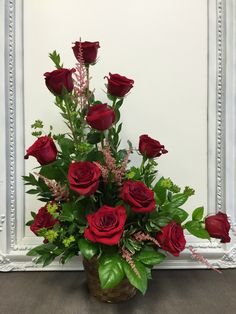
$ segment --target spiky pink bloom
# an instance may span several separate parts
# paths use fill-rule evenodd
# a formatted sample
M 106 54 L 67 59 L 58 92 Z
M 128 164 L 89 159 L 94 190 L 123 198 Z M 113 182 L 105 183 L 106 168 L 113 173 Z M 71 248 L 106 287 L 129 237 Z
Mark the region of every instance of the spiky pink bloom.
M 137 268 L 136 267 L 136 266 L 132 257 L 132 254 L 127 250 L 123 248 L 121 248 L 121 254 L 122 256 L 130 266 L 136 275 L 140 278 L 141 278 L 141 276 Z
M 192 258 L 196 259 L 198 261 L 203 264 L 204 264 L 209 268 L 219 273 L 223 273 L 220 270 L 215 267 L 205 258 L 194 250 L 192 246 L 189 246 L 189 249 L 191 253 Z
M 161 247 L 159 243 L 156 239 L 152 237 L 148 234 L 143 233 L 143 232 L 140 231 L 136 233 L 132 236 L 138 241 L 150 241 L 157 245 L 157 246 Z

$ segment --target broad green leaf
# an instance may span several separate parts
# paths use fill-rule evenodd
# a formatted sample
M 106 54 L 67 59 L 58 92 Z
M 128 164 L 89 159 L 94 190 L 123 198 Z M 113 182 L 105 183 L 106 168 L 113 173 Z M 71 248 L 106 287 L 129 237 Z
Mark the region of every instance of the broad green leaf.
M 206 239 L 210 239 L 210 235 L 209 234 L 206 230 L 201 227 L 201 223 L 200 223 L 197 221 L 190 221 L 185 224 L 185 228 L 193 235 L 199 238 Z
M 101 140 L 101 133 L 97 132 L 91 132 L 87 134 L 87 140 L 89 144 L 96 144 L 100 142 Z
M 161 205 L 165 202 L 166 198 L 166 188 L 162 187 L 161 184 L 164 179 L 163 177 L 159 179 L 159 180 L 154 187 L 153 190 L 155 194 L 157 201 L 158 204 Z
M 60 138 L 59 140 L 58 138 L 58 143 L 61 148 L 63 154 L 65 155 L 69 155 L 74 152 L 74 143 L 71 139 L 67 138 Z
M 147 273 L 146 268 L 142 263 L 138 261 L 134 261 L 136 269 L 137 269 L 140 275 L 140 277 L 136 274 L 129 264 L 124 260 L 123 260 L 122 264 L 126 275 L 130 283 L 140 291 L 143 295 L 146 293 L 147 287 Z
M 164 254 L 154 251 L 143 251 L 143 250 L 137 254 L 134 258 L 134 259 L 143 263 L 144 264 L 153 266 L 154 265 L 160 264 L 166 257 Z
M 50 252 L 52 252 L 56 247 L 55 245 L 51 243 L 46 243 L 48 244 L 43 244 L 36 247 L 30 250 L 27 254 L 29 256 L 43 255 L 44 254 Z
M 102 289 L 110 289 L 118 285 L 124 277 L 124 271 L 121 262 L 121 258 L 119 254 L 116 253 L 111 255 L 105 254 L 102 255 L 99 261 L 99 269 L 98 269 L 100 281 Z
M 174 219 L 176 215 L 179 219 L 179 223 L 181 223 L 187 219 L 189 215 L 186 211 L 180 208 L 176 208 L 173 212 L 173 217 Z
M 192 219 L 196 221 L 201 221 L 203 217 L 204 211 L 204 207 L 199 207 L 195 209 L 192 214 Z
M 62 209 L 60 213 L 59 220 L 61 221 L 65 221 L 72 222 L 74 219 L 73 210 L 74 204 L 69 203 L 66 203 L 62 204 Z
M 90 259 L 97 254 L 98 250 L 98 249 L 97 245 L 93 243 L 86 239 L 82 238 L 78 240 L 78 243 L 79 249 L 81 253 L 85 258 Z

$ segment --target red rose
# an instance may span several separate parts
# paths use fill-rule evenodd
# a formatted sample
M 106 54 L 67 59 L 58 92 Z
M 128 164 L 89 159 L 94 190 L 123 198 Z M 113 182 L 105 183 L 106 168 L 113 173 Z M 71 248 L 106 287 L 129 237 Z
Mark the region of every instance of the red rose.
M 87 218 L 89 226 L 84 232 L 84 237 L 88 239 L 93 242 L 102 243 L 108 245 L 114 245 L 118 244 L 124 229 L 124 225 L 126 220 L 126 211 L 123 206 L 111 207 L 104 204 L 98 211 L 93 214 L 88 215 Z
M 91 127 L 100 131 L 103 131 L 109 128 L 114 122 L 116 117 L 115 118 L 115 113 L 113 109 L 111 108 L 106 104 L 98 104 L 94 105 L 89 108 L 86 120 L 87 122 Z
M 34 156 L 41 165 L 45 165 L 50 163 L 56 160 L 57 154 L 57 149 L 52 138 L 47 136 L 42 136 L 37 139 L 32 146 L 31 146 L 27 149 L 27 153 L 24 157 L 24 159 L 28 159 L 29 156 Z
M 207 217 L 205 220 L 205 227 L 211 237 L 219 239 L 221 239 L 221 242 L 224 243 L 230 242 L 231 238 L 229 236 L 230 225 L 228 221 L 227 216 L 225 213 L 219 212 L 215 215 L 212 215 Z
M 144 183 L 140 181 L 135 181 L 129 180 L 124 183 L 121 194 L 121 198 L 130 205 L 133 211 L 139 213 L 145 213 L 153 211 L 156 207 L 156 204 L 154 198 L 154 192 L 147 187 Z
M 45 81 L 46 85 L 51 92 L 56 95 L 61 95 L 63 91 L 63 89 L 65 89 L 69 92 L 73 91 L 74 86 L 72 77 L 72 73 L 76 71 L 75 69 L 70 69 L 72 70 L 61 68 L 51 72 L 47 72 L 44 74 L 45 78 Z
M 184 250 L 186 243 L 186 242 L 183 231 L 181 225 L 173 221 L 161 229 L 161 232 L 157 233 L 157 240 L 160 244 L 161 248 L 169 252 L 173 255 L 175 256 L 179 256 L 179 253 Z
M 70 188 L 75 191 L 81 194 L 82 195 L 88 196 L 92 194 L 97 190 L 99 183 L 99 179 L 101 175 L 101 170 L 94 163 L 90 162 L 73 162 L 75 163 L 71 163 L 69 168 L 68 175 L 68 179 L 70 183 Z
M 145 156 L 149 158 L 153 158 L 161 156 L 163 154 L 165 154 L 169 152 L 166 150 L 164 145 L 161 145 L 159 141 L 153 139 L 147 135 L 141 135 L 140 137 L 139 146 L 139 150 L 142 155 Z
M 78 56 L 80 51 L 80 44 L 82 49 L 82 53 L 83 59 L 85 64 L 94 64 L 96 61 L 97 56 L 98 48 L 100 48 L 99 42 L 90 42 L 86 41 L 84 42 L 75 42 L 75 46 L 73 47 L 72 48 L 75 56 L 78 61 L 80 61 Z
M 34 223 L 30 226 L 31 231 L 37 235 L 38 231 L 42 228 L 46 228 L 48 229 L 53 227 L 58 221 L 58 220 L 53 218 L 51 214 L 50 214 L 45 206 L 40 208 L 34 219 Z
M 106 77 L 108 80 L 108 85 L 107 87 L 108 93 L 114 96 L 119 97 L 124 97 L 130 90 L 133 87 L 134 81 L 118 74 L 113 74 L 109 73 L 110 78 Z

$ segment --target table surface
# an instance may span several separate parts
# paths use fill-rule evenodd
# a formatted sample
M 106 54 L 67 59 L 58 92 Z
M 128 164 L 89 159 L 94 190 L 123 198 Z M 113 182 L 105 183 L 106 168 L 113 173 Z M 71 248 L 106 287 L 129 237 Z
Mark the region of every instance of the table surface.
M 22 272 L 0 273 L 0 314 L 55 314 L 116 314 L 120 313 L 137 314 L 203 314 L 236 314 L 236 269 L 229 270 L 223 270 L 222 275 L 210 270 L 157 270 L 153 271 L 153 278 L 149 283 L 149 287 L 145 297 L 139 293 L 131 300 L 118 304 L 111 304 L 101 303 L 89 295 L 86 284 L 84 272 Z

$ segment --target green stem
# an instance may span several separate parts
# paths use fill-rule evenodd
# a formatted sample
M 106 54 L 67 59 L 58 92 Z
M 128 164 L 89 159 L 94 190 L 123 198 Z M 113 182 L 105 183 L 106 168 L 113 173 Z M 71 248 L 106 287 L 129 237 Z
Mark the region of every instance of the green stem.
M 103 149 L 105 145 L 104 142 L 104 134 L 105 133 L 101 132 L 101 145 Z

